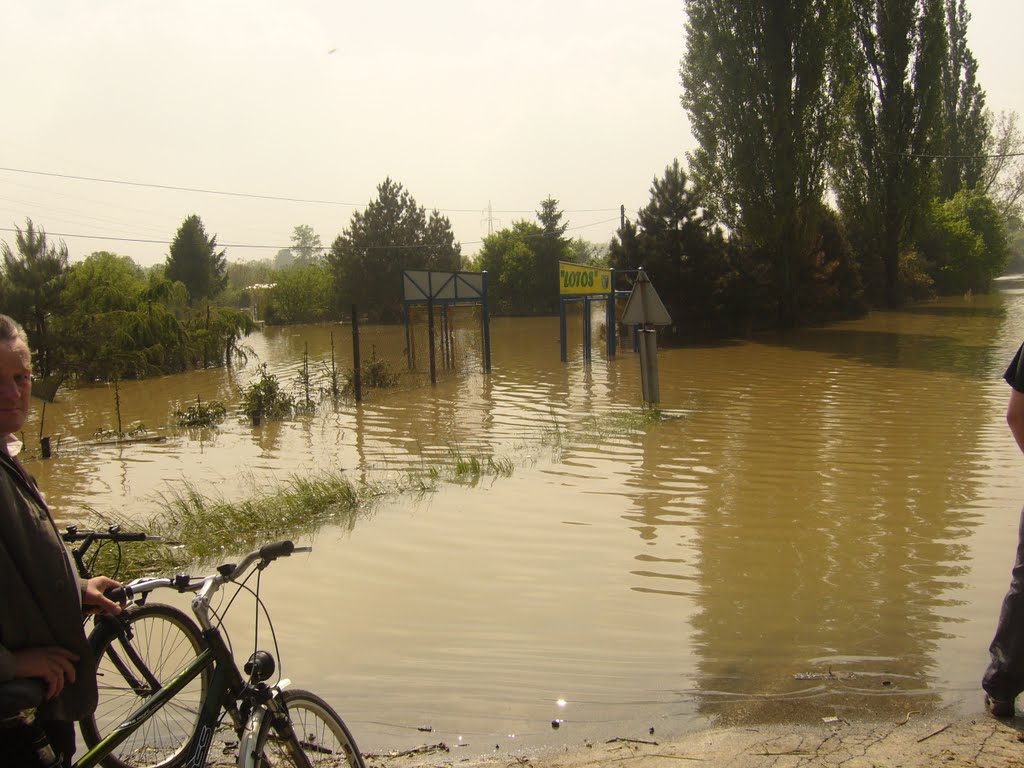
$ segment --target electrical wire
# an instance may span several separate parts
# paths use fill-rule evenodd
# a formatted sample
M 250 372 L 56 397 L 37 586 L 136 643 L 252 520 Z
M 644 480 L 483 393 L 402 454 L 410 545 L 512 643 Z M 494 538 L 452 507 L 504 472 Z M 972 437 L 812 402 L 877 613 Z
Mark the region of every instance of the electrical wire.
M 99 240 L 118 242 L 163 245 L 169 245 L 174 241 L 163 239 L 153 239 L 46 231 L 46 236 L 51 237 L 74 239 Z M 410 244 L 406 245 L 395 244 L 391 245 L 352 246 L 364 251 L 393 250 L 407 250 L 430 249 L 436 247 L 429 244 Z M 240 243 L 218 243 L 218 248 L 227 248 L 265 250 L 280 250 L 293 248 L 293 244 L 283 245 Z M 609 223 L 619 221 L 618 217 L 585 224 L 568 227 L 563 231 L 576 231 Z M 19 229 L 8 227 L 0 227 L 0 232 L 17 233 Z M 528 235 L 525 239 L 536 239 L 546 237 L 548 233 L 539 233 L 535 235 Z M 482 245 L 485 240 L 476 240 L 463 243 L 459 245 Z M 320 246 L 314 250 L 325 252 L 330 250 L 331 246 Z
M 0 171 L 99 183 L 166 190 L 275 201 L 363 208 L 365 204 L 334 200 L 303 198 L 180 186 L 156 183 L 104 178 L 0 166 Z M 431 208 L 439 212 L 460 213 L 478 213 L 483 209 L 449 208 Z M 594 213 L 620 210 L 616 207 L 612 208 L 580 209 L 566 210 L 565 213 Z M 535 213 L 531 210 L 492 209 L 491 213 Z

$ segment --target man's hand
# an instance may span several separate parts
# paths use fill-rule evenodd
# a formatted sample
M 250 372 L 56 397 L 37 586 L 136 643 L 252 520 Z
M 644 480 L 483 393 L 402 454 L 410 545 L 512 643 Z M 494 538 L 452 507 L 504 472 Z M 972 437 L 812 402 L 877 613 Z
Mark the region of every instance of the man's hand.
M 43 646 L 13 652 L 16 678 L 40 678 L 47 684 L 47 699 L 52 699 L 61 691 L 66 683 L 74 683 L 76 678 L 74 664 L 79 657 L 67 649 L 56 646 Z
M 101 576 L 88 579 L 82 594 L 83 607 L 95 608 L 100 612 L 112 615 L 121 614 L 122 607 L 118 604 L 105 597 L 103 593 L 110 588 L 123 586 L 118 582 L 105 576 Z

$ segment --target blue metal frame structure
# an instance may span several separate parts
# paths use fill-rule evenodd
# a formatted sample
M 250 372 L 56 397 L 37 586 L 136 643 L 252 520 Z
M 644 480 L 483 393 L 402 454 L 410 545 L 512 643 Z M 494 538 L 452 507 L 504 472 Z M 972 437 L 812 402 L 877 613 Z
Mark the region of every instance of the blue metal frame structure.
M 410 371 L 415 369 L 415 363 L 412 341 L 410 307 L 417 305 L 426 305 L 428 314 L 428 335 L 430 342 L 430 358 L 431 382 L 436 384 L 436 352 L 434 344 L 434 307 L 439 306 L 446 310 L 441 314 L 442 330 L 442 352 L 446 360 L 452 360 L 454 352 L 449 345 L 449 318 L 447 309 L 455 305 L 481 304 L 481 325 L 483 368 L 486 374 L 491 371 L 491 360 L 488 299 L 487 294 L 487 272 L 443 272 L 423 270 L 407 270 L 402 272 L 403 286 L 403 309 L 406 331 L 407 359 Z

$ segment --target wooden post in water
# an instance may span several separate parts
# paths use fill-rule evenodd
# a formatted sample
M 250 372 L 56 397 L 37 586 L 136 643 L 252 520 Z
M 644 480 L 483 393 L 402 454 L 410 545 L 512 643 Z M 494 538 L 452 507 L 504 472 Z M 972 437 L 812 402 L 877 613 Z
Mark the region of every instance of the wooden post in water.
M 353 304 L 351 317 L 352 321 L 353 351 L 353 362 L 354 366 L 353 385 L 355 398 L 356 402 L 361 402 L 362 398 L 361 383 L 361 372 L 360 349 L 359 328 L 357 306 Z

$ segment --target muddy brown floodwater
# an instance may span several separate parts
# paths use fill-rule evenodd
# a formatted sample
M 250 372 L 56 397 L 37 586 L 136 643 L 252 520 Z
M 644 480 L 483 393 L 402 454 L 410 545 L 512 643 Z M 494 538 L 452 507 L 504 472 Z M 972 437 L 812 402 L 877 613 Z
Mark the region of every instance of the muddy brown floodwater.
M 558 318 L 493 320 L 491 374 L 482 374 L 474 325 L 456 327 L 456 371 L 443 370 L 435 387 L 423 381 L 424 348 L 417 345 L 417 380 L 294 420 L 255 428 L 232 417 L 217 431 L 165 431 L 174 411 L 200 398 L 233 403 L 256 369 L 209 370 L 119 386 L 123 427 L 139 422 L 168 437 L 159 444 L 89 445 L 96 429 L 115 429 L 114 391 L 106 386 L 63 390 L 44 416 L 57 453 L 46 462 L 38 457 L 39 401 L 27 428 L 29 463 L 62 521 L 83 519 L 87 509 L 145 519 L 159 495 L 188 482 L 203 492 L 242 499 L 294 474 L 341 469 L 355 482 L 393 477 L 462 457 L 492 457 L 513 463 L 513 473 L 384 500 L 346 528 L 324 526 L 312 537 L 313 553 L 277 563 L 263 576 L 263 597 L 273 615 L 285 676 L 326 696 L 346 718 L 364 751 L 379 752 L 442 741 L 467 755 L 596 738 L 683 734 L 708 724 L 738 726 L 812 722 L 979 708 L 978 683 L 1013 554 L 1024 461 L 1004 426 L 1007 389 L 1000 374 L 1024 334 L 1024 289 L 1008 282 L 997 295 L 943 301 L 834 325 L 659 352 L 663 422 L 632 430 L 628 417 L 640 411 L 639 361 L 630 350 L 609 359 L 596 338 L 592 365 L 583 365 L 578 315 L 570 320 L 570 362 L 559 363 Z M 332 350 L 339 368 L 350 365 L 348 326 L 267 329 L 247 339 L 254 353 L 293 391 L 307 354 L 314 397 Z M 404 330 L 369 327 L 362 352 L 406 368 Z M 252 634 L 244 607 L 230 621 L 237 654 L 247 657 Z

